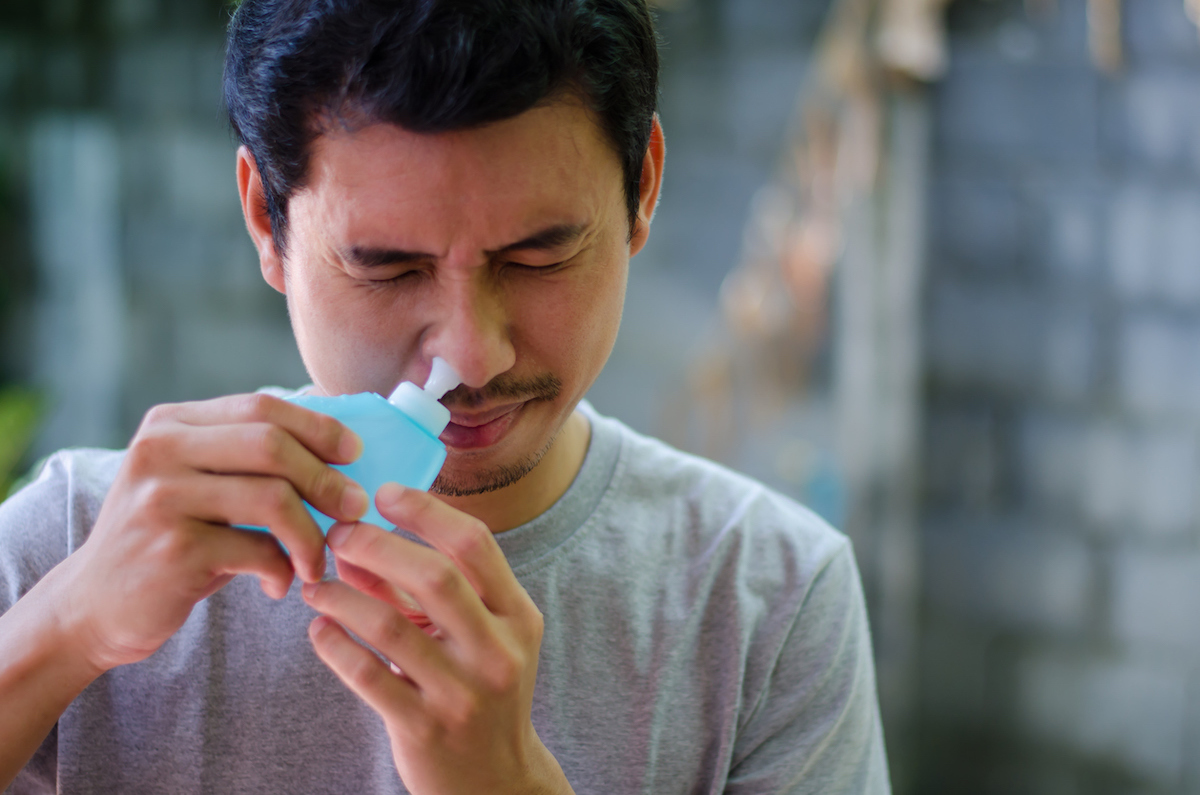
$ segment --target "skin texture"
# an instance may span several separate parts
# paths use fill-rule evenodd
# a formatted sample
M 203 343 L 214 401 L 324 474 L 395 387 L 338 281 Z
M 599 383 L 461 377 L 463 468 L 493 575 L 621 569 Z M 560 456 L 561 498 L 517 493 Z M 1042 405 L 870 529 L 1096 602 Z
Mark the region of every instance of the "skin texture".
M 145 658 L 177 631 L 196 603 L 242 572 L 256 575 L 269 595 L 283 597 L 296 574 L 306 582 L 303 598 L 321 614 L 308 629 L 318 657 L 383 718 L 398 770 L 414 794 L 571 792 L 570 785 L 532 726 L 530 711 L 542 631 L 542 615 L 516 580 L 493 536 L 541 514 L 564 493 L 582 465 L 590 428 L 574 407 L 603 367 L 618 330 L 629 259 L 644 246 L 661 181 L 665 145 L 656 120 L 640 189 L 641 211 L 632 229 L 625 209 L 619 160 L 584 107 L 566 98 L 478 130 L 422 136 L 383 124 L 325 134 L 315 143 L 308 182 L 290 201 L 288 251 L 281 257 L 271 237 L 255 163 L 240 150 L 236 179 L 265 280 L 286 295 L 299 347 L 318 393 L 388 392 L 401 380 L 424 381 L 434 355 L 448 359 L 466 381 L 443 401 L 452 411 L 448 458 L 437 496 L 389 485 L 375 496 L 381 515 L 428 541 L 432 550 L 360 522 L 368 497 L 328 465 L 356 459 L 362 441 L 332 419 L 267 396 L 246 395 L 152 409 L 137 433 L 88 541 L 0 619 L 0 789 L 13 779 L 72 700 L 103 671 Z M 304 499 L 341 521 L 328 534 L 341 581 L 322 581 L 325 541 L 303 507 Z M 268 525 L 292 553 L 289 559 L 270 536 L 233 529 L 231 524 Z M 385 656 L 390 666 L 350 636 L 349 630 Z
M 502 532 L 542 513 L 569 485 L 586 450 L 587 428 L 582 418 L 567 420 L 606 362 L 619 328 L 629 258 L 644 246 L 661 173 L 660 160 L 647 156 L 643 217 L 630 236 L 619 161 L 588 112 L 575 101 L 561 101 L 481 129 L 424 136 L 383 124 L 324 136 L 314 145 L 308 184 L 290 200 L 288 250 L 284 259 L 276 252 L 252 159 L 244 152 L 239 161 L 239 184 L 251 234 L 258 248 L 264 279 L 286 296 L 299 348 L 318 394 L 389 393 L 401 379 L 423 384 L 435 355 L 448 360 L 464 379 L 464 386 L 443 399 L 453 413 L 442 483 L 486 489 L 503 469 L 519 467 L 546 450 L 547 461 L 509 488 L 447 501 Z M 504 439 L 478 450 L 453 445 L 454 424 L 480 418 L 487 410 L 523 401 Z M 580 234 L 563 246 L 504 251 L 507 247 L 561 224 L 580 227 Z M 556 398 L 524 401 L 528 394 L 491 397 L 500 387 L 548 378 L 561 382 Z M 352 258 L 354 249 L 426 255 L 410 261 L 366 267 Z

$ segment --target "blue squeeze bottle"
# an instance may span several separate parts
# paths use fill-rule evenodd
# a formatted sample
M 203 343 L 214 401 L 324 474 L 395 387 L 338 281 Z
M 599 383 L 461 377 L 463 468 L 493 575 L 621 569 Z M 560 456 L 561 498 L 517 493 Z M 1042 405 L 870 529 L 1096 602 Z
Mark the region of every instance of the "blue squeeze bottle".
M 359 459 L 349 465 L 333 465 L 364 488 L 370 498 L 370 507 L 361 520 L 391 531 L 395 526 L 380 515 L 374 504 L 374 495 L 385 482 L 397 482 L 408 487 L 428 491 L 443 466 L 447 453 L 445 446 L 438 438 L 449 422 L 451 413 L 439 401 L 443 395 L 461 383 L 461 378 L 445 360 L 435 357 L 424 389 L 406 381 L 400 384 L 386 400 L 373 392 L 330 397 L 301 395 L 288 400 L 306 408 L 334 417 L 358 434 L 363 441 L 363 452 Z M 310 513 L 325 533 L 335 521 L 306 503 Z

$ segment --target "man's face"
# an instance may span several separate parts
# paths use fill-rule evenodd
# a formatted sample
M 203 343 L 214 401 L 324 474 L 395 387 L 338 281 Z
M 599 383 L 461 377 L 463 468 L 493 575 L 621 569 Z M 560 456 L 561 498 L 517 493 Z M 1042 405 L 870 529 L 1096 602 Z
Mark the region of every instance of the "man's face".
M 384 123 L 321 136 L 313 145 L 308 183 L 290 200 L 288 249 L 283 266 L 264 256 L 264 274 L 275 288 L 285 292 L 298 345 L 317 392 L 331 395 L 371 391 L 386 395 L 403 379 L 423 384 L 435 355 L 446 359 L 462 376 L 465 384 L 445 397 L 453 419 L 442 437 L 449 455 L 435 489 L 450 494 L 476 493 L 508 485 L 532 469 L 601 370 L 613 346 L 621 316 L 629 259 L 645 242 L 644 228 L 630 238 L 620 162 L 590 114 L 576 102 L 562 101 L 480 129 L 438 134 L 417 134 Z

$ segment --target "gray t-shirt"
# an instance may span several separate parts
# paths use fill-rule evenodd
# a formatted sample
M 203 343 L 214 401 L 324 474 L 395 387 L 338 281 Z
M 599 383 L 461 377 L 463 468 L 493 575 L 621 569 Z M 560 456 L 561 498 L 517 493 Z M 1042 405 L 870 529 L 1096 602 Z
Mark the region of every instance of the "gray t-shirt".
M 889 788 L 869 637 L 859 578 L 849 542 L 808 510 L 744 477 L 635 433 L 617 421 L 599 416 L 584 404 L 594 432 L 583 467 L 567 494 L 535 521 L 496 536 L 516 575 L 546 617 L 532 717 L 537 730 L 579 795 L 694 793 L 888 793 Z M 105 673 L 73 702 L 10 793 L 403 793 L 382 722 L 316 658 L 305 631 L 314 614 L 295 590 L 279 603 L 264 596 L 253 578 L 242 576 L 197 605 L 183 628 L 149 659 Z M 121 451 L 71 450 L 53 456 L 36 481 L 0 506 L 0 613 L 85 540 L 122 459 Z

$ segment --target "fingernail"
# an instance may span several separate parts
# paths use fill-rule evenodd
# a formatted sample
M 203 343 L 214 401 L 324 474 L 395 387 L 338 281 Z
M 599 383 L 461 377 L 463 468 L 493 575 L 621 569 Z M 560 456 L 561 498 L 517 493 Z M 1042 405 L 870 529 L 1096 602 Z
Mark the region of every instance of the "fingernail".
M 344 460 L 351 462 L 357 460 L 362 453 L 363 443 L 360 437 L 353 431 L 347 429 L 343 434 L 339 442 L 338 449 L 339 456 Z
M 317 583 L 307 583 L 302 586 L 302 594 L 305 599 L 311 599 L 316 595 L 318 587 Z
M 310 637 L 315 640 L 333 621 L 325 616 L 318 616 L 309 624 L 308 633 Z
M 314 583 L 323 580 L 325 568 L 323 559 L 320 563 L 314 564 L 311 570 L 302 575 L 302 579 L 304 583 Z
M 407 488 L 398 482 L 389 482 L 382 485 L 378 491 L 377 496 L 386 503 L 393 504 L 402 498 Z
M 369 507 L 369 498 L 363 487 L 347 478 L 347 484 L 344 490 L 341 505 L 343 515 L 356 520 L 362 517 Z
M 347 523 L 336 523 L 329 531 L 327 535 L 327 543 L 331 549 L 335 549 L 339 547 L 343 544 L 353 528 L 353 524 Z

